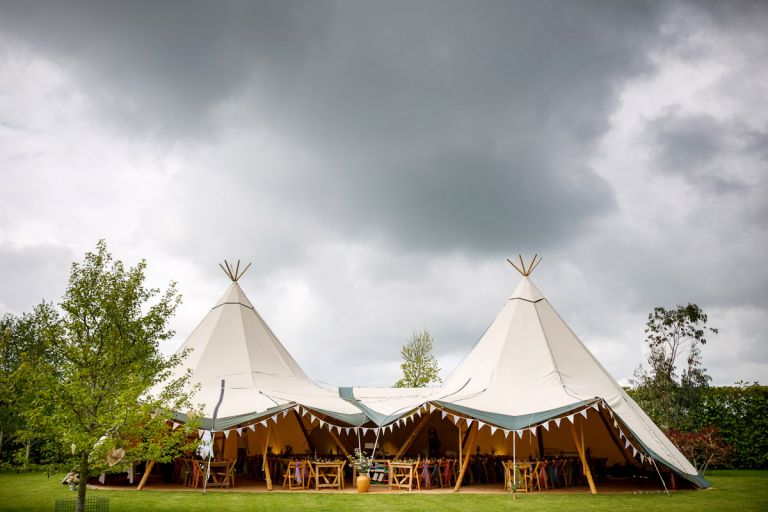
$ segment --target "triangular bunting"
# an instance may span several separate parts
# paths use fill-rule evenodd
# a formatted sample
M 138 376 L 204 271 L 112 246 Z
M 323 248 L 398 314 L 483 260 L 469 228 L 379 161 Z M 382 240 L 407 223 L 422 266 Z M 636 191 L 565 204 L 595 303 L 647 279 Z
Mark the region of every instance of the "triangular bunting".
M 310 414 L 310 424 L 314 423 L 315 422 L 317 418 L 314 415 Z
M 254 432 L 255 432 L 256 426 L 255 424 L 252 424 L 247 427 L 252 430 Z
M 347 427 L 343 430 L 345 430 L 346 435 L 349 435 L 351 430 L 353 430 L 349 427 Z
M 587 416 L 588 409 L 584 409 L 579 412 L 579 414 L 581 414 L 586 420 Z
M 508 437 L 511 431 L 509 430 L 503 429 L 503 431 L 505 439 Z
M 592 407 L 595 411 L 599 411 L 599 403 L 594 403 L 592 406 Z
M 549 431 L 549 423 L 548 421 L 543 423 L 540 425 L 547 431 Z
M 225 439 L 228 439 L 229 435 L 231 432 L 231 430 L 225 430 L 224 433 Z
M 287 409 L 285 410 L 284 410 L 282 414 L 283 418 L 285 418 L 289 412 Z
M 527 430 L 529 430 L 531 434 L 535 436 L 537 435 L 536 428 L 537 427 L 531 427 Z
M 362 428 L 363 437 L 364 436 L 365 436 L 370 429 L 368 428 Z
M 260 421 L 260 423 L 263 427 L 267 427 L 267 420 L 264 420 Z
M 625 441 L 625 449 L 628 448 L 629 448 L 630 444 L 629 440 L 627 438 Z
M 445 410 L 441 410 L 441 419 L 445 419 L 445 418 L 447 414 Z
M 573 415 L 569 415 L 565 418 L 570 422 L 573 423 L 574 421 L 574 415 L 572 414 Z
M 324 427 L 325 423 L 323 420 L 319 420 L 319 425 L 321 429 Z
M 555 422 L 556 426 L 557 427 L 559 428 L 561 420 L 561 418 L 555 418 L 553 421 Z
M 633 456 L 637 456 L 638 451 L 637 450 L 633 445 L 632 449 L 633 453 Z
M 180 425 L 180 424 L 181 423 L 173 422 L 172 426 L 172 430 L 176 430 Z
M 515 433 L 519 436 L 517 437 L 521 439 L 523 435 L 523 430 L 516 430 Z
M 270 418 L 276 425 L 277 421 L 278 415 L 276 414 L 274 415 Z
M 498 429 L 494 426 L 490 426 L 490 431 L 492 437 Z
M 452 416 L 452 418 L 455 424 L 458 425 L 459 421 L 461 418 L 458 416 Z
M 242 435 L 243 427 L 238 427 L 236 430 L 236 431 L 238 435 L 238 436 Z

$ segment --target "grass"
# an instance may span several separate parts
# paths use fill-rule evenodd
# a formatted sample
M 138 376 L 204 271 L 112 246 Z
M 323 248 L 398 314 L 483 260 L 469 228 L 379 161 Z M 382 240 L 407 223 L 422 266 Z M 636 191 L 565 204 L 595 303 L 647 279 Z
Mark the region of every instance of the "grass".
M 368 512 L 416 511 L 465 512 L 492 510 L 537 511 L 598 511 L 615 512 L 640 510 L 669 512 L 694 510 L 739 511 L 768 511 L 768 471 L 724 470 L 708 472 L 707 477 L 715 488 L 707 491 L 682 491 L 673 493 L 671 497 L 662 494 L 542 495 L 519 496 L 514 502 L 508 494 L 471 494 L 463 493 L 443 495 L 415 494 L 386 494 L 372 495 L 309 493 L 210 493 L 204 496 L 197 493 L 183 492 L 88 490 L 88 496 L 109 496 L 111 512 L 134 511 L 146 512 L 161 511 L 218 511 L 289 510 L 293 512 L 324 511 L 349 511 L 364 510 Z M 44 473 L 20 473 L 0 472 L 0 511 L 53 511 L 56 498 L 74 498 L 75 494 L 59 483 L 64 475 L 53 475 L 48 479 Z

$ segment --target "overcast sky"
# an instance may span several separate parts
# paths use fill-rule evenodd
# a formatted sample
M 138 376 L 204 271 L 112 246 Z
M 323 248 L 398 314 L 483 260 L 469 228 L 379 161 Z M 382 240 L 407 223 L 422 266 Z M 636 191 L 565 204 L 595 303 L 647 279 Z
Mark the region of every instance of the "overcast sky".
M 415 330 L 426 328 L 435 336 L 435 351 L 445 377 L 488 327 L 521 277 L 505 261 L 506 257 L 544 255 L 532 278 L 551 303 L 614 377 L 624 384 L 644 358 L 644 323 L 651 308 L 697 302 L 721 331 L 703 348 L 704 362 L 716 384 L 768 379 L 768 2 L 463 1 L 346 1 L 204 2 L 1 2 L 0 7 L 0 312 L 24 313 L 43 299 L 59 301 L 71 266 L 103 237 L 114 256 L 131 264 L 146 258 L 150 284 L 161 286 L 176 280 L 185 300 L 172 324 L 178 335 L 164 350 L 175 351 L 229 285 L 217 264 L 226 259 L 253 263 L 240 284 L 283 343 L 312 378 L 337 385 L 392 385 L 399 377 L 400 348 Z

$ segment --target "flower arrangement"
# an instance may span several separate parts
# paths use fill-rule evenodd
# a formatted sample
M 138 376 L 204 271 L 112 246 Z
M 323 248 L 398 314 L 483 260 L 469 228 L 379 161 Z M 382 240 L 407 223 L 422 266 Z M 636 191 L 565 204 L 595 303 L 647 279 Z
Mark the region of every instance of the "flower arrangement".
M 348 456 L 351 465 L 352 465 L 356 468 L 358 473 L 362 475 L 367 475 L 372 465 L 373 459 L 358 448 L 354 448 L 354 456 Z

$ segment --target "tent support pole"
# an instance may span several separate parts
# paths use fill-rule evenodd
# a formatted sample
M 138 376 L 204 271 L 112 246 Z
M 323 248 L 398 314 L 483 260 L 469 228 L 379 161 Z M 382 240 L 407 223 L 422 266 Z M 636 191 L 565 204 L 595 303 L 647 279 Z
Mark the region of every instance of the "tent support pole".
M 651 457 L 652 462 L 661 481 L 667 496 L 671 496 L 668 490 L 665 482 L 662 476 L 661 475 L 659 470 L 653 457 Z
M 463 464 L 463 442 L 462 431 L 461 426 L 457 425 L 458 434 L 459 452 L 459 466 L 461 467 Z
M 536 428 L 536 434 L 539 452 L 539 458 L 542 459 L 544 458 L 544 449 L 542 428 L 540 424 Z
M 315 449 L 301 417 L 294 408 L 293 413 L 298 423 L 308 445 L 308 450 L 313 453 Z
M 626 449 L 622 446 L 613 429 L 609 425 L 606 419 L 603 415 L 603 413 L 599 413 L 598 415 L 601 419 L 605 427 L 614 443 L 624 458 L 627 464 L 634 465 L 634 461 L 630 459 L 626 452 Z
M 460 472 L 457 478 L 455 487 L 454 488 L 454 492 L 459 492 L 463 478 L 468 467 L 471 456 L 471 452 L 474 446 L 478 431 L 478 427 L 476 422 L 474 422 L 469 429 L 470 434 L 466 444 L 466 454 L 463 461 Z
M 272 481 L 270 473 L 268 458 L 267 453 L 268 450 L 271 427 L 268 423 L 267 432 L 265 444 L 263 454 L 263 468 L 265 475 L 266 486 L 268 491 L 272 491 Z
M 333 427 L 329 427 L 329 432 L 336 443 L 338 447 L 347 458 L 351 457 L 348 451 L 344 445 L 336 432 L 334 432 Z
M 151 460 L 146 463 L 145 471 L 139 484 L 136 490 L 142 490 L 146 483 L 152 470 L 155 463 L 155 460 Z
M 583 467 L 584 474 L 586 475 L 587 479 L 590 489 L 591 494 L 597 494 L 597 492 L 592 476 L 590 469 L 585 456 L 584 448 L 578 437 L 574 424 L 570 422 L 571 431 L 575 445 L 580 457 Z
M 421 431 L 426 425 L 432 413 L 426 413 L 422 415 L 421 420 L 414 429 L 401 447 L 397 453 L 394 458 L 397 459 L 401 458 L 410 447 L 416 439 L 418 435 Z

